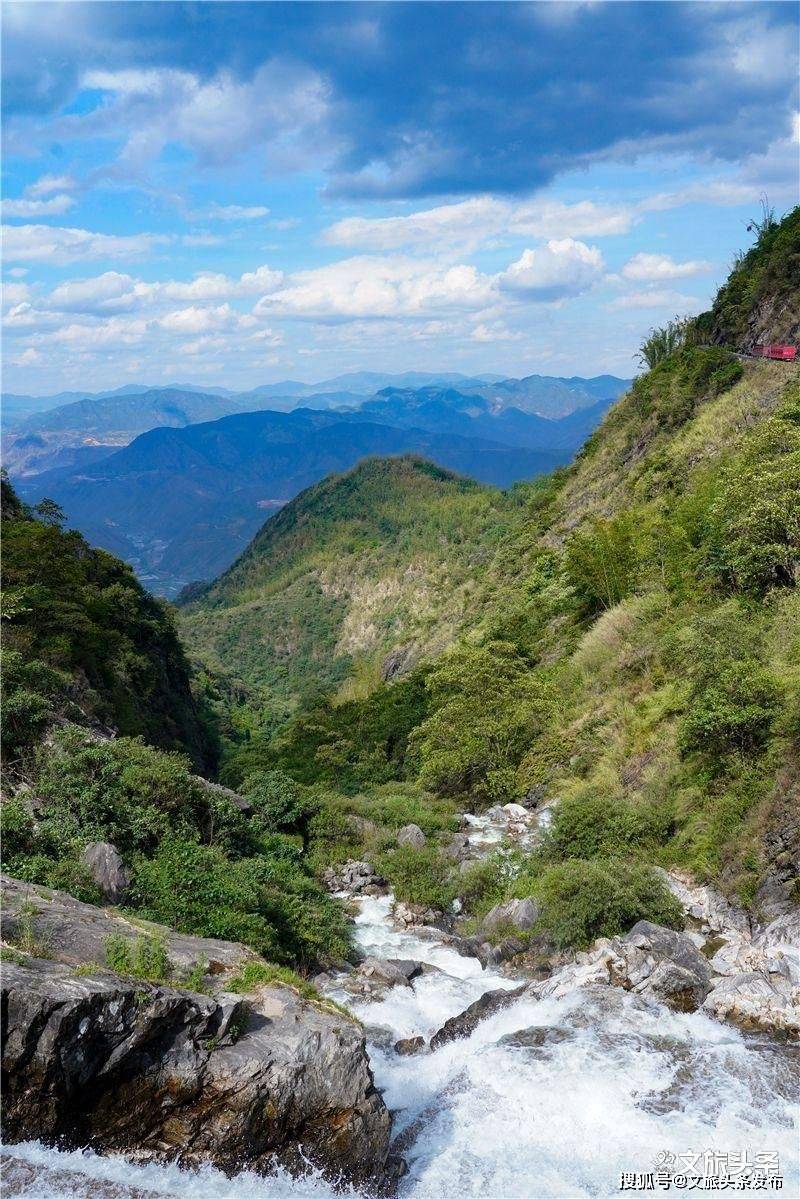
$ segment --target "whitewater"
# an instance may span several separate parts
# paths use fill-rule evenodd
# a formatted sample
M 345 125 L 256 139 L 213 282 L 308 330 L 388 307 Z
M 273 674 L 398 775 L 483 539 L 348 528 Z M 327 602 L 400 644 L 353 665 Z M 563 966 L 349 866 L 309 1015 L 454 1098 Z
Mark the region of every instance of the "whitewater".
M 413 1056 L 398 1056 L 393 1047 L 396 1040 L 422 1034 L 426 1039 L 487 991 L 513 988 L 523 980 L 488 968 L 442 944 L 393 925 L 390 895 L 357 899 L 354 937 L 363 954 L 422 961 L 438 968 L 376 999 L 356 998 L 335 978 L 327 991 L 364 1022 L 374 1079 L 393 1115 L 394 1145 L 409 1167 L 397 1187 L 397 1199 L 576 1199 L 653 1194 L 652 1189 L 620 1186 L 622 1173 L 648 1175 L 685 1155 L 778 1155 L 784 1196 L 800 1197 L 797 1114 L 800 1049 L 763 1035 L 744 1034 L 701 1013 L 680 1014 L 610 987 L 580 989 L 561 999 L 521 997 L 477 1026 L 471 1036 Z M 5 1148 L 10 1159 L 5 1183 L 29 1199 L 121 1199 L 177 1195 L 192 1199 L 369 1199 L 368 1192 L 336 1188 L 312 1170 L 300 1180 L 278 1172 L 267 1178 L 246 1171 L 229 1178 L 211 1167 L 195 1171 L 79 1152 L 59 1152 L 35 1142 Z M 475 844 L 496 845 L 503 833 L 476 819 L 470 833 Z

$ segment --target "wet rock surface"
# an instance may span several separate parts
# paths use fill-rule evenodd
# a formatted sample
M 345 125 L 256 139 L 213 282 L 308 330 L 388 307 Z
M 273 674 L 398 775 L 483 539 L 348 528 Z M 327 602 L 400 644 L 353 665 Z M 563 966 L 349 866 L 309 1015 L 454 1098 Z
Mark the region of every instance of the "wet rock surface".
M 430 1047 L 434 1050 L 451 1041 L 469 1036 L 481 1022 L 515 1002 L 527 989 L 527 983 L 510 990 L 499 990 L 486 992 L 464 1011 L 448 1020 L 431 1038 Z
M 46 923 L 60 931 L 59 962 L 18 951 L 2 965 L 4 1134 L 7 1141 L 39 1138 L 69 1146 L 138 1153 L 194 1165 L 208 1161 L 224 1169 L 242 1168 L 303 1170 L 308 1161 L 331 1173 L 358 1180 L 381 1174 L 388 1151 L 391 1118 L 373 1082 L 361 1029 L 349 1018 L 306 1001 L 288 986 L 262 986 L 248 995 L 201 995 L 170 985 L 123 977 L 92 964 L 93 948 L 111 920 L 101 911 L 53 892 L 49 922 L 41 913 L 34 928 L 39 938 Z M 209 950 L 216 959 L 256 957 L 239 945 L 179 938 L 181 950 L 194 961 Z M 20 914 L 5 910 L 4 935 L 12 931 Z M 12 908 L 22 885 L 7 879 Z M 74 966 L 81 946 L 90 952 L 77 972 Z M 46 907 L 47 891 L 38 887 L 37 896 Z

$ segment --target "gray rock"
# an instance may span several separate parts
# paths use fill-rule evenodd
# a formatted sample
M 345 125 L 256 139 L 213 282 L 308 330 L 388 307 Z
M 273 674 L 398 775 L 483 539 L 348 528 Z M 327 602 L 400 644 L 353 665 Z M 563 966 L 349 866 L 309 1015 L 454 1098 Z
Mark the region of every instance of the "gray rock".
M 523 899 L 512 899 L 497 905 L 488 912 L 481 922 L 482 929 L 487 932 L 494 932 L 506 925 L 510 925 L 521 931 L 527 931 L 535 925 L 541 914 L 541 907 L 531 896 Z
M 425 1047 L 425 1041 L 423 1036 L 419 1036 L 401 1039 L 395 1042 L 394 1047 L 395 1052 L 402 1056 L 406 1056 L 416 1054 Z
M 216 939 L 196 937 L 176 932 L 165 926 L 131 919 L 79 901 L 66 893 L 26 883 L 1 874 L 0 933 L 3 939 L 14 944 L 20 940 L 22 912 L 26 908 L 30 914 L 26 917 L 38 945 L 51 956 L 73 967 L 95 962 L 102 968 L 106 963 L 106 946 L 110 936 L 120 936 L 134 944 L 145 935 L 163 939 L 170 966 L 176 976 L 191 971 L 200 961 L 205 963 L 207 976 L 213 988 L 224 989 L 226 978 L 239 971 L 247 961 L 258 959 L 258 955 L 244 945 Z
M 716 1017 L 734 1023 L 742 1029 L 764 1031 L 794 1038 L 800 1037 L 800 991 L 789 978 L 779 975 L 768 976 L 758 972 L 749 972 L 721 978 L 703 1001 L 703 1010 Z
M 640 994 L 648 995 L 680 1011 L 693 1011 L 702 1004 L 710 989 L 710 974 L 707 962 L 689 936 L 646 921 L 639 921 L 618 944 L 626 975 L 622 984 Z
M 2 934 L 5 941 L 19 941 L 24 917 L 27 935 L 58 962 L 24 954 L 19 963 L 4 962 L 3 999 L 6 1010 L 4 1068 L 8 1072 L 3 1132 L 13 1140 L 36 1136 L 75 1145 L 90 1143 L 102 1150 L 137 1150 L 189 1163 L 212 1162 L 226 1169 L 248 1164 L 259 1170 L 279 1164 L 301 1171 L 304 1156 L 331 1171 L 362 1180 L 381 1168 L 389 1147 L 389 1116 L 373 1085 L 361 1033 L 352 1021 L 304 1000 L 290 987 L 262 987 L 246 998 L 224 991 L 226 979 L 258 955 L 240 944 L 178 934 L 160 926 L 131 921 L 60 893 L 3 876 Z M 106 941 L 112 933 L 131 940 L 151 934 L 163 937 L 172 973 L 178 980 L 201 960 L 208 965 L 206 977 L 216 992 L 213 997 L 117 976 L 104 967 Z M 76 974 L 74 967 L 89 965 L 92 972 Z
M 359 966 L 355 972 L 357 976 L 377 982 L 380 986 L 410 986 L 410 976 L 405 969 L 400 968 L 399 964 L 374 957 L 367 957 Z
M 385 880 L 377 873 L 368 861 L 357 861 L 352 859 L 337 867 L 328 867 L 324 872 L 323 876 L 326 887 L 333 892 L 348 892 L 353 894 L 370 893 L 385 887 Z
M 92 842 L 86 846 L 81 857 L 82 864 L 86 866 L 93 880 L 98 886 L 105 901 L 111 904 L 118 904 L 123 902 L 127 894 L 131 880 L 131 873 L 113 844 L 106 842 Z
M 408 981 L 415 979 L 423 973 L 425 968 L 425 964 L 419 961 L 410 959 L 393 959 L 385 959 L 391 965 L 402 972 Z
M 518 987 L 508 990 L 499 989 L 487 992 L 461 1013 L 447 1021 L 431 1039 L 430 1046 L 433 1051 L 453 1040 L 468 1037 L 482 1021 L 511 1005 L 528 989 L 526 983 Z
M 425 835 L 419 826 L 413 823 L 405 826 L 398 830 L 396 839 L 398 846 L 403 847 L 409 846 L 416 849 L 420 849 L 424 847 L 426 843 L 426 839 Z
M 90 1145 L 104 1152 L 134 1151 L 190 1165 L 210 1162 L 224 1170 L 285 1168 L 301 1173 L 308 1159 L 330 1174 L 361 1182 L 383 1169 L 389 1148 L 390 1117 L 372 1079 L 361 1031 L 350 1021 L 306 1002 L 290 988 L 268 985 L 251 994 L 244 1009 L 240 997 L 226 997 L 226 1002 L 104 973 L 79 977 L 66 965 L 29 957 L 21 964 L 4 963 L 2 986 L 6 1023 L 3 1133 L 11 1141 L 37 1138 L 71 1147 Z
M 389 682 L 405 674 L 412 668 L 416 661 L 417 653 L 413 646 L 398 646 L 391 650 L 385 657 L 381 665 L 381 677 L 384 682 Z
M 444 849 L 445 856 L 456 862 L 463 862 L 470 858 L 471 851 L 469 837 L 464 833 L 455 833 L 448 844 Z

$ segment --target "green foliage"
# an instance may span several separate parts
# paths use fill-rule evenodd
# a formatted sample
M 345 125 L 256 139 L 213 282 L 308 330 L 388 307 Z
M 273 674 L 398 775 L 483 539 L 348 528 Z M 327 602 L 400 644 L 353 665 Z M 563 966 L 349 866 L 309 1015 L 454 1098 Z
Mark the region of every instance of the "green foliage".
M 775 586 L 795 586 L 800 565 L 800 429 L 793 420 L 777 417 L 765 422 L 746 439 L 741 450 L 723 469 L 716 484 L 716 492 L 707 512 L 707 522 L 703 532 L 702 564 L 707 572 L 726 588 L 759 597 Z
M 398 847 L 376 859 L 376 867 L 390 882 L 398 899 L 402 901 L 447 912 L 458 892 L 458 882 L 452 864 L 442 857 L 435 845 L 427 845 L 419 849 L 408 846 Z
M 752 753 L 763 747 L 769 736 L 779 702 L 779 692 L 771 672 L 752 662 L 727 667 L 713 680 L 699 682 L 694 686 L 689 708 L 680 727 L 679 744 L 685 752 L 698 751 L 712 757 L 736 750 L 742 753 Z
M 113 934 L 106 938 L 104 947 L 106 962 L 109 968 L 119 974 L 128 975 L 154 982 L 162 982 L 166 980 L 171 970 L 164 937 L 159 935 L 140 935 L 132 940 L 119 934 Z
M 99 721 L 115 725 L 123 734 L 141 735 L 155 745 L 188 751 L 198 765 L 212 765 L 214 752 L 190 689 L 188 666 L 167 608 L 141 588 L 129 567 L 103 551 L 90 548 L 78 532 L 61 529 L 62 514 L 47 500 L 31 513 L 17 498 L 4 478 L 2 519 L 5 659 L 3 683 L 4 717 L 3 751 L 9 764 L 24 762 L 48 723 L 58 714 L 77 722 Z
M 256 960 L 250 960 L 245 963 L 234 977 L 226 983 L 226 990 L 239 994 L 248 994 L 262 986 L 279 984 L 292 987 L 304 998 L 312 1001 L 320 999 L 319 993 L 313 985 L 288 968 Z
M 522 875 L 513 888 L 520 895 L 535 894 L 543 906 L 539 927 L 546 930 L 559 948 L 585 948 L 598 937 L 610 937 L 626 932 L 639 920 L 647 920 L 672 928 L 683 927 L 683 913 L 680 905 L 653 870 L 644 865 L 628 863 L 617 859 L 594 859 L 589 861 L 571 859 L 547 868 L 535 882 Z
M 420 779 L 422 785 L 445 794 L 470 794 L 480 800 L 509 800 L 517 795 L 516 768 L 530 741 L 541 732 L 554 707 L 552 692 L 544 676 L 531 673 L 529 666 L 509 643 L 491 642 L 478 646 L 463 644 L 441 657 L 427 679 L 432 713 L 413 735 L 421 762 Z
M 560 859 L 573 858 L 589 859 L 599 857 L 614 857 L 652 851 L 667 838 L 671 827 L 671 814 L 667 805 L 635 804 L 605 796 L 585 794 L 565 796 L 554 809 L 553 820 L 546 837 L 547 853 Z
M 314 810 L 314 805 L 305 792 L 288 774 L 278 769 L 250 775 L 245 782 L 243 792 L 253 806 L 255 818 L 265 831 L 300 835 L 306 841 L 308 822 Z
M 139 741 L 123 738 L 106 741 L 91 740 L 79 728 L 68 728 L 56 736 L 54 748 L 39 752 L 35 777 L 37 792 L 48 805 L 42 831 L 46 837 L 52 829 L 55 841 L 110 840 L 123 855 L 139 852 L 150 853 L 167 835 L 198 835 L 209 841 L 224 839 L 242 821 L 237 809 L 225 795 L 208 788 L 192 774 L 186 757 L 159 752 Z
M 765 342 L 791 340 L 792 331 L 797 325 L 800 288 L 800 208 L 796 208 L 778 223 L 773 220 L 768 205 L 760 220 L 752 223 L 758 238 L 750 250 L 737 260 L 726 283 L 721 287 L 710 311 L 696 319 L 697 336 L 702 340 L 721 342 L 739 350 L 752 343 L 754 332 Z
M 321 959 L 346 956 L 349 952 L 349 935 L 346 920 L 340 908 L 302 868 L 299 863 L 274 854 L 230 860 L 219 848 L 175 839 L 165 840 L 153 857 L 136 863 L 133 896 L 138 910 L 148 919 L 170 923 L 189 933 L 244 942 L 266 956 L 282 962 L 295 961 L 306 967 Z
M 567 542 L 565 558 L 565 574 L 586 611 L 592 614 L 612 608 L 631 593 L 637 574 L 638 558 L 632 518 L 627 512 L 609 520 L 594 517 L 587 523 L 587 527 L 573 534 Z
M 651 329 L 648 335 L 641 344 L 638 356 L 641 363 L 651 370 L 680 349 L 686 344 L 692 328 L 691 318 L 682 318 L 676 317 L 663 327 Z

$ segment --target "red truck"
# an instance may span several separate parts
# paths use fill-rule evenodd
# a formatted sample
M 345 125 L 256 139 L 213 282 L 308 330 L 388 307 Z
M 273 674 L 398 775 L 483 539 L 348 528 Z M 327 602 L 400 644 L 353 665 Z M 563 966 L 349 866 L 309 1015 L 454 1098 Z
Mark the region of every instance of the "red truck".
M 762 357 L 785 361 L 794 361 L 797 357 L 797 347 L 784 344 L 775 343 L 773 344 L 753 346 L 752 355 L 756 357 Z

